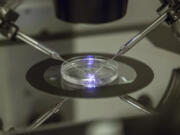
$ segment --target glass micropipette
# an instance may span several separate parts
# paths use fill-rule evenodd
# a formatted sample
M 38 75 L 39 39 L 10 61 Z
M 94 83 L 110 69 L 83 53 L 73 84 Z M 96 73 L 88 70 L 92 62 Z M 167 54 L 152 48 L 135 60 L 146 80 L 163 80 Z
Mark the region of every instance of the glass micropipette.
M 17 31 L 16 38 L 28 44 L 29 45 L 30 45 L 36 49 L 46 54 L 52 58 L 57 60 L 64 61 L 65 61 L 59 54 L 59 53 L 52 49 L 51 49 L 48 47 L 39 43 L 39 42 L 23 33 L 19 31 L 18 33 Z
M 34 39 L 19 31 L 18 31 L 16 35 L 16 38 L 20 40 L 29 45 L 30 45 L 36 49 L 44 53 L 45 54 L 46 54 L 52 58 L 58 60 L 62 61 L 66 63 L 70 63 L 69 62 L 62 58 L 58 52 L 40 43 Z M 72 68 L 73 67 L 82 73 L 85 74 L 85 71 L 79 69 L 74 65 L 71 64 Z
M 101 67 L 97 70 L 96 69 L 95 74 L 97 74 L 101 69 L 105 67 L 108 62 L 115 59 L 115 58 L 124 54 L 127 52 L 133 47 L 140 41 L 148 34 L 156 28 L 167 19 L 168 15 L 167 16 L 167 12 L 166 12 L 163 14 L 154 21 L 153 22 L 153 23 L 149 25 L 146 29 L 141 32 L 134 37 L 122 46 L 120 48 L 116 54 L 110 59 Z
M 51 109 L 38 118 L 29 128 L 30 129 L 34 129 L 40 126 L 41 125 L 49 118 L 53 115 L 59 112 L 62 106 L 68 99 L 69 98 L 65 98 L 57 104 Z

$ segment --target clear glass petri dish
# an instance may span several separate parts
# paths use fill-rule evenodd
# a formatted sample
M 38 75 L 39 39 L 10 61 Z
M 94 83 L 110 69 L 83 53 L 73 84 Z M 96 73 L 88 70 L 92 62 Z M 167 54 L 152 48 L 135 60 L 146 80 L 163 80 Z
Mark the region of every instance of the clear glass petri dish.
M 116 80 L 118 79 L 119 75 L 118 69 L 119 65 L 115 60 L 108 60 L 111 58 L 100 56 L 89 55 L 87 56 L 80 56 L 69 59 L 61 65 L 61 75 L 63 80 L 71 84 L 73 84 L 89 88 L 93 88 L 110 84 Z

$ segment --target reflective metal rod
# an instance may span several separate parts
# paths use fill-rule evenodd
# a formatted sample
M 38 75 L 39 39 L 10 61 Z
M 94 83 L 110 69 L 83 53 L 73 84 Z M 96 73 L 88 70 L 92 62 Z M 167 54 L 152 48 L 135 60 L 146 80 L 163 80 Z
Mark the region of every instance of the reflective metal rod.
M 125 53 L 130 49 L 133 47 L 134 47 L 134 45 L 140 41 L 148 34 L 156 28 L 167 19 L 168 15 L 167 16 L 167 12 L 163 14 L 159 17 L 150 25 L 144 30 L 138 34 L 130 40 L 125 44 L 122 46 L 120 48 L 117 54 L 115 55 L 117 56 L 121 55 Z
M 33 123 L 29 128 L 30 129 L 34 129 L 38 127 L 43 124 L 46 120 L 56 113 L 60 111 L 60 109 L 64 103 L 66 100 L 67 102 L 67 98 L 64 99 L 53 108 L 44 114 Z
M 24 42 L 24 43 L 28 43 L 26 44 L 30 45 L 36 49 L 44 53 L 45 54 L 46 54 L 54 59 L 62 61 L 64 61 L 64 60 L 59 54 L 59 53 L 52 49 L 50 49 L 50 48 L 39 43 L 39 42 L 23 33 L 19 31 L 16 35 L 16 38 Z
M 148 108 L 138 102 L 137 100 L 130 96 L 126 95 L 122 96 L 120 96 L 120 99 L 126 102 L 127 103 L 128 103 L 138 109 L 146 113 L 151 114 L 155 114 L 156 112 L 151 109 Z
M 111 59 L 107 60 L 107 62 L 101 67 L 95 71 L 95 74 L 97 74 L 100 70 L 104 68 L 108 62 L 114 59 L 119 56 L 123 55 L 124 54 L 128 51 L 133 47 L 140 41 L 148 34 L 156 28 L 167 19 L 168 15 L 167 16 L 167 12 L 166 12 L 159 17 L 150 25 L 144 30 L 138 34 L 130 40 L 123 45 L 122 45 L 118 51 Z
M 23 33 L 19 31 L 18 33 L 17 31 L 16 38 L 31 46 L 47 55 L 54 59 L 62 61 L 66 63 L 70 63 L 69 62 L 62 58 L 59 53 L 52 49 L 46 46 L 39 43 L 39 42 Z M 75 68 L 76 70 L 82 72 L 80 73 L 86 74 L 86 73 L 85 71 L 80 69 L 75 66 L 76 65 L 71 64 L 71 66 Z

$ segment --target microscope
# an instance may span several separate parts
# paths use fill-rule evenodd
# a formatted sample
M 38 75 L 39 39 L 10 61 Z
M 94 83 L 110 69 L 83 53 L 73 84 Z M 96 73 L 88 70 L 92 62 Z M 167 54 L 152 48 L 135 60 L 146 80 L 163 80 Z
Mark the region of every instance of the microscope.
M 118 20 L 122 18 L 126 15 L 126 11 L 128 10 L 128 0 L 92 0 L 88 1 L 82 0 L 54 0 L 55 13 L 57 18 L 63 21 L 70 23 L 76 23 L 74 24 L 81 23 L 96 24 L 98 25 L 111 22 Z M 29 36 L 22 32 L 19 28 L 15 23 L 19 16 L 15 9 L 24 1 L 20 0 L 2 0 L 0 3 L 0 33 L 8 39 L 14 41 L 19 40 L 33 47 L 43 53 L 47 55 L 56 60 L 66 62 L 66 60 L 57 51 L 50 48 L 42 44 L 38 41 Z M 136 35 L 126 43 L 120 47 L 120 48 L 113 57 L 112 60 L 126 53 L 140 41 L 148 34 L 164 22 L 171 26 L 174 33 L 178 40 L 180 39 L 180 0 L 161 0 L 162 6 L 157 9 L 159 17 L 152 22 L 149 26 L 142 31 Z M 32 130 L 42 124 L 48 117 L 59 111 L 59 109 L 62 105 L 67 99 L 65 99 L 54 107 L 52 111 L 50 111 L 44 115 L 30 127 Z M 139 108 L 145 112 L 150 113 L 154 113 L 154 112 L 143 106 L 135 101 L 135 100 L 128 96 L 121 96 L 121 99 Z

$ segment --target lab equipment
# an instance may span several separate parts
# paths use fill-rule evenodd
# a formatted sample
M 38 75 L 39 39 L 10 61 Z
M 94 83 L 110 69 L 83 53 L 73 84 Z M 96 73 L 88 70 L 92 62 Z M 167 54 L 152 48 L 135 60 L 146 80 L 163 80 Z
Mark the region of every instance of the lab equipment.
M 91 23 L 92 20 L 99 20 L 99 18 L 101 18 L 105 19 L 105 22 L 109 22 L 113 20 L 110 16 L 105 16 L 109 14 L 113 16 L 115 12 L 120 14 L 115 17 L 115 19 L 119 19 L 123 17 L 125 15 L 128 1 L 126 0 L 121 0 L 109 1 L 97 0 L 89 1 L 88 5 L 86 1 L 85 3 L 81 0 L 67 0 L 69 1 L 61 0 L 56 0 L 55 3 L 57 17 L 63 20 L 75 22 L 81 22 L 79 19 L 83 19 L 87 20 L 82 22 L 87 22 Z M 0 14 L 1 18 L 1 33 L 5 36 L 10 39 L 19 39 L 55 59 L 64 60 L 56 51 L 44 46 L 33 39 L 29 37 L 23 33 L 19 31 L 18 27 L 13 23 L 17 20 L 18 16 L 18 14 L 11 8 L 14 8 L 14 5 L 19 5 L 19 1 L 15 1 L 9 0 L 3 3 L 2 5 Z M 114 57 L 116 57 L 125 53 L 130 49 L 138 42 L 144 38 L 147 34 L 153 30 L 163 22 L 165 21 L 169 24 L 172 24 L 173 28 L 176 28 L 175 32 L 178 37 L 179 33 L 179 8 L 179 1 L 173 0 L 174 1 L 170 1 L 166 0 L 168 1 L 163 1 L 163 5 L 158 10 L 160 14 L 162 14 L 159 18 L 152 23 L 149 27 L 137 35 L 120 48 L 118 52 Z M 94 5 L 98 6 L 97 11 L 92 8 L 92 4 L 94 8 Z M 88 10 L 85 12 L 81 12 L 84 8 Z M 90 17 L 89 21 L 86 17 Z M 91 6 L 87 9 L 86 6 Z M 104 10 L 105 8 L 107 11 L 106 13 Z M 112 11 L 112 14 L 108 13 Z M 117 8 L 113 7 L 117 6 Z M 83 6 L 80 5 L 83 4 Z M 12 4 L 7 4 L 10 3 Z M 109 8 L 106 7 L 108 6 Z
M 45 54 L 46 54 L 52 58 L 57 60 L 64 61 L 65 61 L 59 54 L 59 53 L 54 50 L 53 50 L 46 46 L 41 44 L 35 40 L 21 32 L 17 32 L 16 38 L 19 39 L 24 42 L 42 52 Z
M 132 58 L 122 56 L 117 58 L 116 61 L 119 65 L 118 68 L 118 78 L 120 78 L 111 85 L 111 84 L 93 88 L 83 87 L 76 87 L 70 83 L 66 83 L 63 79 L 60 73 L 60 68 L 62 64 L 62 62 L 51 59 L 48 59 L 40 62 L 31 67 L 28 71 L 26 75 L 26 78 L 29 83 L 34 87 L 39 90 L 47 93 L 56 95 L 58 96 L 80 98 L 100 98 L 121 96 L 129 93 L 137 91 L 145 87 L 149 84 L 150 84 L 154 77 L 154 74 L 151 68 L 146 64 L 142 62 Z M 84 56 L 84 57 L 88 55 L 89 53 L 85 53 L 83 54 L 74 54 L 64 55 L 62 56 L 66 59 L 70 59 L 74 57 Z M 101 56 L 106 58 L 110 58 L 114 55 L 103 54 L 99 53 L 91 53 L 94 56 Z
M 86 1 L 82 0 L 56 0 L 54 1 L 55 5 L 55 9 L 57 18 L 64 21 L 74 23 L 88 23 L 99 24 L 114 21 L 120 19 L 125 16 L 127 10 L 128 0 L 115 0 L 111 1 L 107 0 L 90 0 Z
M 100 133 L 107 134 L 111 132 L 112 135 L 130 135 L 136 133 L 134 134 L 149 135 L 159 135 L 166 134 L 177 135 L 180 133 L 179 126 L 179 103 L 178 103 L 173 102 L 170 106 L 169 104 L 163 109 L 159 110 L 158 114 L 154 115 L 152 114 L 148 116 L 139 116 L 127 118 L 119 118 L 113 119 L 99 120 L 84 122 L 71 124 L 67 124 L 55 125 L 51 127 L 47 127 L 40 129 L 32 131 L 23 130 L 20 132 L 11 132 L 4 134 L 7 135 L 27 135 L 25 134 L 32 135 L 44 135 L 48 134 L 55 135 L 59 134 L 66 135 L 74 135 L 72 134 L 77 133 L 80 135 L 89 135 L 90 132 L 93 135 L 96 133 Z M 106 125 L 108 129 L 102 128 Z M 170 101 L 171 102 L 168 97 L 168 102 Z M 174 92 L 170 92 L 171 94 Z M 162 106 L 164 106 L 163 103 Z
M 48 67 L 43 67 L 43 62 L 38 64 L 43 70 L 37 73 L 37 65 L 30 70 L 27 75 L 27 80 L 35 87 L 44 91 L 54 94 L 63 96 L 74 97 L 104 97 L 119 96 L 141 89 L 147 85 L 151 82 L 153 77 L 153 73 L 151 69 L 146 65 L 138 62 L 130 61 L 125 58 L 125 63 L 132 66 L 136 70 L 137 76 L 135 80 L 131 83 L 127 84 L 121 84 L 121 88 L 117 85 L 101 87 L 96 88 L 96 92 L 90 92 L 83 89 L 78 89 L 75 91 L 70 91 L 64 90 L 60 83 L 60 87 L 55 87 L 54 84 L 48 83 L 44 78 L 44 73 Z M 97 10 L 90 8 L 86 12 L 78 12 L 88 8 L 79 5 L 84 2 L 78 0 L 70 1 L 56 0 L 55 4 L 56 6 L 57 17 L 63 20 L 76 23 L 80 22 L 89 23 L 99 23 L 110 22 L 121 18 L 125 15 L 127 7 L 127 0 L 111 1 L 107 1 L 103 3 L 105 1 L 99 0 L 87 1 L 93 3 L 91 4 L 84 3 L 88 6 L 93 5 L 97 6 Z M 0 9 L 0 29 L 2 34 L 6 37 L 10 39 L 18 39 L 32 46 L 42 52 L 48 55 L 52 58 L 57 60 L 66 61 L 60 55 L 59 53 L 43 45 L 18 30 L 20 29 L 15 24 L 16 19 L 17 21 L 18 15 L 13 9 L 17 7 L 19 4 L 16 5 L 17 0 L 13 2 L 9 0 L 8 1 L 4 1 Z M 115 56 L 111 56 L 111 58 L 114 58 L 125 53 L 130 49 L 145 36 L 150 32 L 156 28 L 160 24 L 165 21 L 172 26 L 178 39 L 179 38 L 179 34 L 180 0 L 162 0 L 163 5 L 158 10 L 160 17 L 141 33 L 136 36 L 131 40 L 121 47 L 117 54 Z M 56 65 L 60 62 L 51 61 L 44 61 L 48 62 L 49 66 Z M 97 73 L 109 63 L 109 61 L 103 65 L 94 73 Z M 38 75 L 40 77 L 37 85 L 37 83 L 33 77 Z M 141 76 L 142 72 L 147 73 L 146 80 Z M 140 71 L 135 68 L 139 66 L 145 66 Z M 63 10 L 60 2 L 66 5 Z M 88 76 L 92 80 L 96 79 L 93 76 Z M 128 100 L 131 102 L 128 98 L 124 98 L 127 102 Z M 62 88 L 62 91 L 59 91 L 59 88 Z M 50 89 L 55 91 L 49 92 Z M 9 2 L 12 2 L 12 4 L 7 4 Z M 108 9 L 106 13 L 104 9 Z M 111 93 L 108 89 L 112 89 Z M 75 8 L 72 8 L 72 4 Z M 118 90 L 122 88 L 122 91 Z M 117 3 L 121 2 L 121 4 Z M 5 6 L 6 4 L 9 6 Z
M 100 56 L 88 55 L 87 56 L 83 56 L 75 57 L 71 59 L 67 60 L 67 64 L 66 62 L 62 64 L 61 69 L 61 73 L 63 80 L 69 83 L 71 83 L 78 86 L 78 84 L 81 88 L 81 86 L 89 88 L 94 88 L 100 86 L 107 85 L 117 80 L 118 78 L 118 63 L 115 61 L 110 61 L 101 71 L 96 74 L 95 73 L 96 70 L 106 63 L 106 62 L 109 58 L 104 57 Z M 84 71 L 84 73 L 78 71 L 71 65 L 75 65 L 74 66 L 82 71 Z
M 179 102 L 176 101 L 179 100 L 179 96 L 177 96 L 179 92 L 180 78 L 179 80 L 180 74 L 180 69 L 175 69 L 172 74 L 171 80 L 167 89 L 158 106 L 156 110 L 158 113 L 155 115 L 152 114 L 148 116 L 142 116 L 126 118 L 111 119 L 91 121 L 80 123 L 73 123 L 56 125 L 39 129 L 34 131 L 30 130 L 24 130 L 5 133 L 5 135 L 34 135 L 39 134 L 37 135 L 45 134 L 58 135 L 56 134 L 70 135 L 76 133 L 84 135 L 85 134 L 94 132 L 96 131 L 92 131 L 92 127 L 102 126 L 108 124 L 112 123 L 114 125 L 111 130 L 114 129 L 113 131 L 117 131 L 118 130 L 120 134 L 130 135 L 134 133 L 144 135 L 150 135 L 154 134 L 158 135 L 165 134 L 177 135 L 180 133 L 179 128 Z M 104 130 L 104 134 L 110 132 L 106 132 L 110 130 Z M 110 124 L 108 127 L 111 128 Z M 116 129 L 117 125 L 118 123 L 118 129 L 117 127 Z M 144 126 L 144 128 L 141 127 Z M 95 130 L 94 127 L 93 130 Z M 100 130 L 101 131 L 102 127 Z
M 109 62 L 110 61 L 115 59 L 115 58 L 124 54 L 132 48 L 140 41 L 148 34 L 152 31 L 167 19 L 168 15 L 167 16 L 167 12 L 166 12 L 163 14 L 158 18 L 150 25 L 144 30 L 138 34 L 122 46 L 120 48 L 118 51 L 111 59 L 107 60 L 107 62 L 101 67 L 95 71 L 95 75 L 96 74 L 102 70 Z
M 59 112 L 62 106 L 62 105 L 69 99 L 65 98 L 63 100 L 58 103 L 56 103 L 58 104 L 54 106 L 56 107 L 54 107 L 48 111 L 44 114 L 32 124 L 29 128 L 30 129 L 34 129 L 38 127 L 50 117 L 56 113 Z
M 82 21 L 82 22 L 86 22 L 88 20 L 85 16 L 89 13 L 90 13 L 92 18 L 88 21 L 90 24 L 93 19 L 97 20 L 100 18 L 96 18 L 98 12 L 104 14 L 98 14 L 102 17 L 107 18 L 105 22 L 114 20 L 112 19 L 108 19 L 109 17 L 104 17 L 106 16 L 104 13 L 108 14 L 103 9 L 99 8 L 101 11 L 94 11 L 91 6 L 93 5 L 97 5 L 100 7 L 105 7 L 108 5 L 118 5 L 122 8 L 114 8 L 117 9 L 111 8 L 107 8 L 109 12 L 119 12 L 121 15 L 115 18 L 122 18 L 125 14 L 125 12 L 127 8 L 127 0 L 118 0 L 111 2 L 99 0 L 94 0 L 92 1 L 88 4 L 83 2 L 82 0 L 77 0 L 67 1 L 61 0 L 57 0 L 55 1 L 57 17 L 61 19 L 66 19 L 73 22 L 72 18 L 73 19 L 74 19 L 78 22 L 75 17 L 77 17 L 81 19 L 85 19 L 86 21 Z M 39 43 L 33 39 L 24 34 L 24 33 L 20 32 L 18 28 L 14 23 L 18 17 L 18 14 L 12 10 L 10 10 L 12 6 L 13 5 L 17 3 L 16 1 L 12 2 L 11 0 L 10 2 L 14 3 L 9 6 L 8 5 L 8 11 L 5 6 L 1 7 L 1 11 L 7 11 L 1 13 L 1 22 L 2 34 L 11 39 L 15 38 L 20 40 L 30 45 L 40 51 L 46 54 L 55 59 L 62 60 L 60 61 L 65 61 L 60 55 L 59 53 L 54 50 L 50 49 L 50 48 Z M 111 60 L 125 53 L 129 50 L 141 40 L 149 33 L 157 27 L 163 22 L 166 21 L 170 24 L 174 24 L 172 28 L 178 27 L 177 23 L 179 22 L 179 10 L 180 5 L 178 1 L 173 1 L 175 2 L 167 1 L 169 2 L 164 2 L 163 6 L 158 10 L 160 11 L 162 15 L 157 19 L 148 27 L 145 30 L 138 34 L 124 45 L 120 47 L 119 51 L 115 54 L 115 56 L 111 58 Z M 79 12 L 78 10 L 84 9 L 86 6 L 90 6 L 91 7 L 87 8 L 87 12 Z M 101 67 L 94 73 L 96 74 L 105 67 L 108 62 Z M 85 7 L 81 6 L 80 6 L 80 8 L 75 7 L 80 5 L 84 4 L 86 5 Z M 62 14 L 57 14 L 61 12 L 59 11 L 63 11 Z M 67 19 L 66 17 L 70 17 L 72 19 Z M 178 29 L 175 34 L 178 35 Z M 96 14 L 92 14 L 92 12 L 96 12 Z M 8 1 L 4 3 L 8 3 L 9 1 Z M 71 15 L 68 13 L 72 13 Z M 73 68 L 77 69 L 76 67 Z M 64 8 L 61 7 L 64 6 Z

